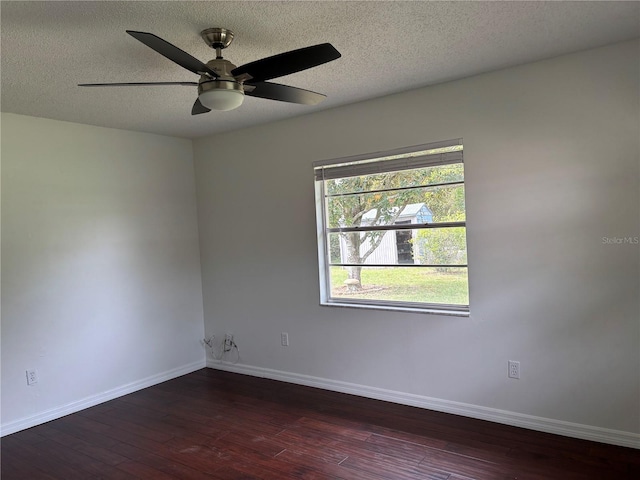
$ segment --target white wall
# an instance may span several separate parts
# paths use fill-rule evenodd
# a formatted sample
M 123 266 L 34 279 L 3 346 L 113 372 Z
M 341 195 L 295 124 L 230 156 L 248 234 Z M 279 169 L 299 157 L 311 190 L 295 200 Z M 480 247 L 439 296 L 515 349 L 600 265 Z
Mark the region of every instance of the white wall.
M 640 445 L 640 304 L 639 245 L 604 245 L 601 238 L 639 236 L 640 201 L 639 42 L 627 42 L 279 122 L 194 141 L 206 328 L 207 334 L 233 332 L 242 354 L 238 370 L 284 378 L 319 380 L 319 384 L 350 385 L 432 399 L 491 409 L 541 423 L 547 418 L 558 429 L 567 422 L 609 435 L 626 432 Z M 464 138 L 467 189 L 471 319 L 319 306 L 312 167 L 313 161 L 457 138 Z M 522 379 L 507 379 L 507 360 L 521 361 Z M 281 331 L 290 333 L 290 347 L 280 347 Z
M 88 126 L 2 113 L 2 427 L 5 434 L 194 369 L 204 367 L 202 297 L 194 181 L 192 141 L 188 140 Z M 26 386 L 25 369 L 38 369 L 39 384 Z

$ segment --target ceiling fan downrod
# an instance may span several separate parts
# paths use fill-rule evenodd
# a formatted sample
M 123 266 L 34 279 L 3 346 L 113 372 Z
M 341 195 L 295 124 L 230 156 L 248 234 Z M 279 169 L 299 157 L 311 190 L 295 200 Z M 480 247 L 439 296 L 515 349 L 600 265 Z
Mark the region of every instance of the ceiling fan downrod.
M 209 28 L 201 31 L 201 36 L 207 45 L 216 50 L 216 56 L 218 59 L 222 59 L 221 51 L 229 46 L 233 40 L 234 34 L 232 31 L 224 28 Z

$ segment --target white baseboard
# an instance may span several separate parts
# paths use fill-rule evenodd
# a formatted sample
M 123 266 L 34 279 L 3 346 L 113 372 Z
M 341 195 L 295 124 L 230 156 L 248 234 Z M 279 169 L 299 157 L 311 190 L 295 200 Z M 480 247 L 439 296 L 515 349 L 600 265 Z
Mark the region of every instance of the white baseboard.
M 123 385 L 99 394 L 90 396 L 74 402 L 5 424 L 0 425 L 0 436 L 8 435 L 82 410 L 128 394 L 201 369 L 205 367 L 205 361 L 202 360 L 167 371 L 133 382 Z
M 208 359 L 206 367 L 237 373 L 276 380 L 380 400 L 479 419 L 549 433 L 587 440 L 640 449 L 640 434 L 574 423 L 464 403 L 417 395 L 323 378 L 240 364 L 223 363 Z

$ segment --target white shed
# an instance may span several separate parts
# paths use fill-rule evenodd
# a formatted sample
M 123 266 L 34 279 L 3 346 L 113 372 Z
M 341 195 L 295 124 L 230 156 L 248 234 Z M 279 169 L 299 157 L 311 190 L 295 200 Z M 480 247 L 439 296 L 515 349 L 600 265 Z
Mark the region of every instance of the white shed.
M 396 230 L 385 232 L 382 240 L 376 249 L 365 259 L 364 264 L 387 264 L 392 265 L 397 264 L 418 263 L 414 250 L 414 242 L 415 230 Z M 433 215 L 430 209 L 423 203 L 414 203 L 404 207 L 394 224 L 398 225 L 424 223 L 432 222 Z M 361 225 L 371 225 L 376 217 L 377 209 L 372 209 L 364 214 Z M 347 263 L 346 241 L 340 237 L 340 251 L 342 263 Z M 365 254 L 371 247 L 370 241 L 366 240 L 360 245 L 360 255 Z

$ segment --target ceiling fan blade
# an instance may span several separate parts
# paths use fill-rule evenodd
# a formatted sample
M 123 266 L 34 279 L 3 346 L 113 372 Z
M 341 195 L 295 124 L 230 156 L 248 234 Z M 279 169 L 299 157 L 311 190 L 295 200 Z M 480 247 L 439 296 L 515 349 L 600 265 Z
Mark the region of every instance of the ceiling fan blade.
M 270 82 L 259 82 L 255 84 L 250 84 L 251 87 L 256 87 L 252 90 L 245 90 L 245 95 L 273 100 L 308 105 L 316 105 L 327 97 L 322 94 L 294 87 Z
M 201 103 L 199 99 L 196 99 L 196 100 L 192 108 L 192 115 L 196 115 L 206 113 L 212 111 L 206 107 Z
M 252 62 L 238 67 L 231 72 L 234 77 L 242 75 L 249 75 L 251 78 L 247 81 L 256 82 L 260 82 L 271 79 L 294 73 L 323 64 L 341 57 L 341 54 L 329 43 L 324 43 L 295 50 L 283 53 Z
M 196 82 L 134 82 L 130 83 L 106 83 L 84 84 L 78 84 L 78 86 L 87 87 L 94 87 L 127 86 L 162 86 L 171 85 L 192 86 L 196 86 L 199 84 Z
M 189 54 L 159 37 L 151 33 L 126 30 L 127 33 L 157 52 L 186 69 L 197 74 L 207 74 L 212 77 L 217 78 L 217 74 L 202 62 Z

